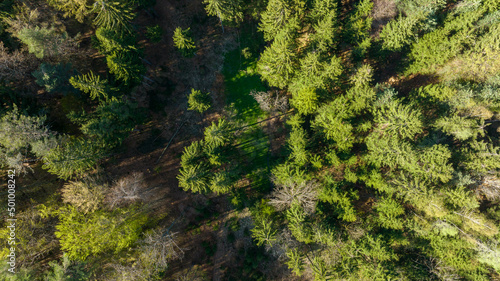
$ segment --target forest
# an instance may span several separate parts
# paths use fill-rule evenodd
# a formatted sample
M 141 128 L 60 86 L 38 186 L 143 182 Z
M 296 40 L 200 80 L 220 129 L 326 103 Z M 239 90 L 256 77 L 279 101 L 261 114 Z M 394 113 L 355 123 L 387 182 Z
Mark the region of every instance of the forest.
M 414 280 L 500 280 L 500 0 L 39 0 L 0 0 L 0 281 L 155 280 L 185 281 Z

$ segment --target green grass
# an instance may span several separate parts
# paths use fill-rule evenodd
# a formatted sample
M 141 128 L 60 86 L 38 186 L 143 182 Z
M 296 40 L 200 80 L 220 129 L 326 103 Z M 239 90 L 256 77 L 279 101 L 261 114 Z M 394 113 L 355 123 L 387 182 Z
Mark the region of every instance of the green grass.
M 241 33 L 239 45 L 236 49 L 226 54 L 223 72 L 225 78 L 226 94 L 226 105 L 236 112 L 236 122 L 243 125 L 249 125 L 239 137 L 236 146 L 238 146 L 240 162 L 240 173 L 251 181 L 253 190 L 261 190 L 261 186 L 267 186 L 266 181 L 268 178 L 268 170 L 261 167 L 267 167 L 268 157 L 269 140 L 262 128 L 262 124 L 254 124 L 268 117 L 266 113 L 261 110 L 258 104 L 250 94 L 253 91 L 267 91 L 267 87 L 261 80 L 256 70 L 258 55 L 262 50 L 264 40 L 259 39 L 260 34 L 253 30 L 246 28 Z

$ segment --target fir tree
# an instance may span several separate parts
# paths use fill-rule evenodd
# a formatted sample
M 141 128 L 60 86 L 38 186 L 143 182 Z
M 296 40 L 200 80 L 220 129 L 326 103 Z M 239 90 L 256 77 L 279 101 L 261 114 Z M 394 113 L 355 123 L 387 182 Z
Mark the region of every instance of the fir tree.
M 94 19 L 94 24 L 98 27 L 102 27 L 111 30 L 115 30 L 119 32 L 127 32 L 131 33 L 132 29 L 130 25 L 130 21 L 132 21 L 135 16 L 131 7 L 127 6 L 126 2 L 115 1 L 111 0 L 98 0 L 93 4 L 93 8 L 92 12 L 97 13 L 96 17 Z
M 190 28 L 184 29 L 179 28 L 181 27 L 177 27 L 174 32 L 173 39 L 175 47 L 180 50 L 181 53 L 185 56 L 190 56 L 194 54 L 196 48 L 194 42 L 191 37 L 190 34 Z

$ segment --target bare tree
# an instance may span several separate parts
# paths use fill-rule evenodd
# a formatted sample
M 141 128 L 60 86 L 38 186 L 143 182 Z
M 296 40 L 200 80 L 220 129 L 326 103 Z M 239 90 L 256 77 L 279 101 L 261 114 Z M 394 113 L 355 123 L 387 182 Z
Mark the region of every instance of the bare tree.
M 483 195 L 487 200 L 492 201 L 496 201 L 500 199 L 500 178 L 493 176 L 489 175 L 484 177 L 480 185 L 476 191 L 477 195 Z
M 273 205 L 278 211 L 280 211 L 291 207 L 292 203 L 296 202 L 302 206 L 306 212 L 313 213 L 314 211 L 318 195 L 317 190 L 318 184 L 313 181 L 304 181 L 299 183 L 291 181 L 283 185 L 279 185 L 271 194 L 269 204 Z
M 10 52 L 4 45 L 0 40 L 0 80 L 13 81 L 23 81 L 24 84 L 31 73 L 36 67 L 35 59 L 33 55 L 29 54 L 25 54 L 17 50 Z
M 140 200 L 144 200 L 143 192 L 146 186 L 143 174 L 135 172 L 128 176 L 124 177 L 115 182 L 108 197 L 108 201 L 111 208 Z
M 259 92 L 253 91 L 250 93 L 258 103 L 261 109 L 266 112 L 273 114 L 277 112 L 281 112 L 283 113 L 287 111 L 289 106 L 288 103 L 288 99 L 283 95 L 279 95 L 278 91 Z
M 145 259 L 155 266 L 157 268 L 165 269 L 168 265 L 168 261 L 175 259 L 182 259 L 184 255 L 184 251 L 178 245 L 176 241 L 176 233 L 171 233 L 167 231 L 154 230 L 154 231 L 145 235 L 143 242 L 144 244 L 142 250 Z
M 138 249 L 140 253 L 139 259 L 133 265 L 112 264 L 111 266 L 115 271 L 114 280 L 120 281 L 131 280 L 152 280 L 155 275 L 167 268 L 169 261 L 176 259 L 182 259 L 184 255 L 184 251 L 178 245 L 176 239 L 176 233 L 171 233 L 156 229 L 149 233 L 145 234 L 145 238 L 141 241 L 141 245 Z

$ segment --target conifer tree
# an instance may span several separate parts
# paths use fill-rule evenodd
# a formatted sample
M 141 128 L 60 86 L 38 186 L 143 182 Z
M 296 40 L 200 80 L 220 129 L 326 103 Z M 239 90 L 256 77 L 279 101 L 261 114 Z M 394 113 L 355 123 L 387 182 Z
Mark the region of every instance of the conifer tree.
M 108 101 L 110 97 L 110 88 L 106 79 L 101 79 L 100 75 L 95 75 L 91 70 L 88 74 L 73 76 L 69 80 L 72 86 L 76 88 L 89 95 L 92 99 L 96 99 L 102 102 Z
M 287 28 L 295 28 L 295 21 L 291 18 L 294 16 L 293 5 L 291 1 L 281 0 L 270 0 L 267 5 L 266 10 L 262 13 L 261 18 L 261 22 L 258 29 L 264 33 L 264 38 L 266 41 L 270 41 L 274 39 Z
M 378 125 L 377 131 L 378 130 L 384 133 L 396 136 L 403 139 L 407 138 L 411 139 L 417 134 L 422 132 L 423 123 L 422 122 L 422 117 L 420 112 L 412 109 L 412 107 L 403 105 L 395 101 L 390 104 L 386 107 L 383 107 L 375 112 L 375 121 Z
M 47 152 L 43 159 L 45 169 L 63 179 L 68 179 L 82 175 L 96 166 L 98 162 L 104 155 L 104 151 L 101 144 L 93 140 L 88 140 L 81 138 L 77 138 L 61 144 L 57 147 Z
M 237 22 L 242 20 L 243 18 L 242 8 L 243 4 L 241 0 L 204 0 L 203 3 L 206 4 L 205 9 L 209 16 L 217 16 L 221 23 L 223 29 L 223 21 L 232 21 Z
M 194 42 L 191 37 L 189 32 L 190 28 L 184 29 L 177 27 L 174 32 L 173 38 L 174 44 L 179 51 L 185 56 L 190 56 L 194 54 L 196 48 Z
M 71 64 L 64 64 L 60 63 L 56 65 L 42 63 L 37 70 L 31 74 L 36 78 L 36 83 L 40 86 L 44 87 L 48 93 L 53 93 L 55 92 L 64 94 L 68 94 L 72 90 L 68 83 L 68 80 L 74 72 L 72 68 Z
M 98 27 L 102 27 L 111 30 L 115 30 L 119 32 L 132 32 L 132 28 L 130 25 L 130 21 L 132 21 L 135 16 L 133 12 L 132 7 L 128 6 L 126 2 L 122 1 L 106 0 L 98 0 L 93 4 L 93 8 L 92 12 L 97 13 L 96 17 L 94 19 L 94 24 Z
M 264 80 L 268 82 L 270 86 L 285 88 L 289 83 L 295 72 L 296 56 L 293 42 L 285 37 L 283 33 L 280 33 L 269 47 L 266 47 L 265 51 L 262 54 L 257 66 L 258 71 Z
M 203 93 L 199 90 L 191 89 L 191 93 L 188 98 L 188 110 L 193 110 L 202 113 L 209 109 L 211 106 L 210 97 L 208 93 Z
M 65 17 L 71 16 L 75 18 L 78 22 L 83 23 L 86 16 L 88 16 L 91 11 L 90 7 L 88 0 L 48 0 L 49 4 L 59 10 L 64 12 Z

